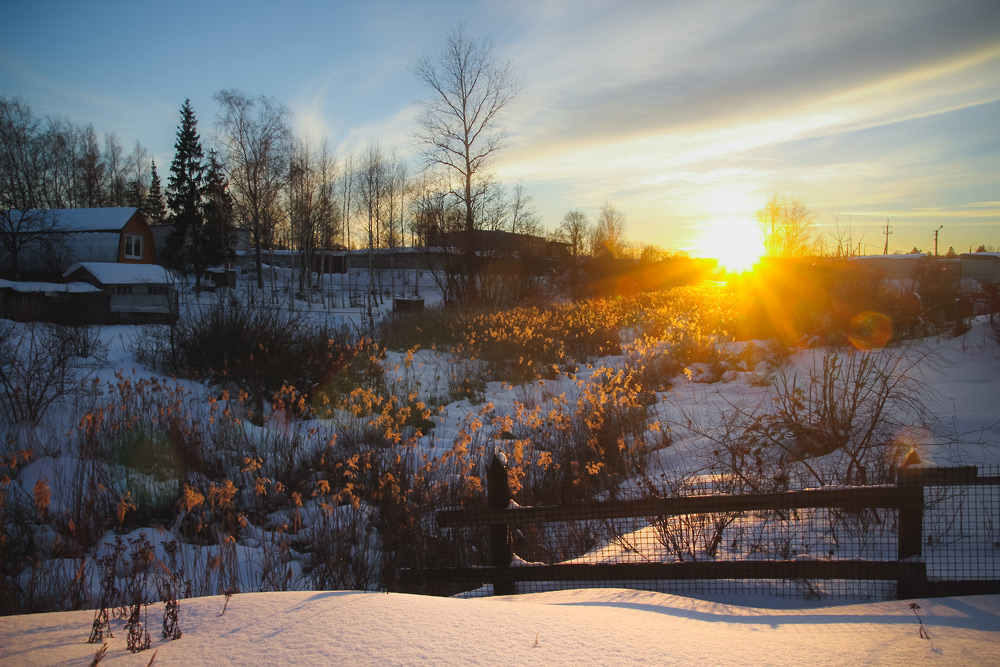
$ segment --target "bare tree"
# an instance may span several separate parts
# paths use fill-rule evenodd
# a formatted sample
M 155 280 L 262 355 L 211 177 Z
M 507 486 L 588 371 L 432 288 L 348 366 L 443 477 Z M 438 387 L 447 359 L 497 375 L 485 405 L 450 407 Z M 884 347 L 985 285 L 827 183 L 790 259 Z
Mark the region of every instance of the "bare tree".
M 145 202 L 149 192 L 151 175 L 150 170 L 150 160 L 148 152 L 137 141 L 132 152 L 126 157 L 125 176 L 126 184 L 125 205 L 141 209 L 145 208 Z
M 590 235 L 590 224 L 585 214 L 579 210 L 571 210 L 561 220 L 554 236 L 559 240 L 570 245 L 571 256 L 575 260 L 584 252 L 586 243 Z
M 0 98 L 0 209 L 8 210 L 13 209 L 24 210 L 43 207 L 38 195 L 38 187 L 44 168 L 40 161 L 41 153 L 38 143 L 39 123 L 33 116 L 30 108 L 19 99 Z
M 534 204 L 533 198 L 527 194 L 522 181 L 518 181 L 515 185 L 510 200 L 510 231 L 514 233 L 536 235 L 541 232 L 541 222 Z
M 340 219 L 339 205 L 335 199 L 334 163 L 329 152 L 328 144 L 324 141 L 318 150 L 307 142 L 299 140 L 295 143 L 290 164 L 288 191 L 289 218 L 296 233 L 293 242 L 302 254 L 300 287 L 306 287 L 303 280 L 312 270 L 317 251 L 326 248 L 337 233 L 336 225 Z
M 96 132 L 92 125 L 88 125 L 83 130 L 79 138 L 80 144 L 78 163 L 81 177 L 78 181 L 77 205 L 88 208 L 101 207 L 103 203 L 104 188 L 106 173 Z
M 221 106 L 217 122 L 218 138 L 222 144 L 226 173 L 239 218 L 250 230 L 258 268 L 262 265 L 262 245 L 271 243 L 280 194 L 287 178 L 287 158 L 291 136 L 287 109 L 270 98 L 262 96 L 251 97 L 238 90 L 228 89 L 216 94 L 215 99 Z M 259 289 L 263 287 L 263 273 L 258 269 L 257 284 Z
M 505 144 L 505 136 L 499 125 L 499 118 L 505 107 L 517 97 L 522 87 L 511 63 L 498 57 L 489 40 L 475 40 L 465 33 L 464 24 L 448 32 L 444 46 L 438 54 L 421 58 L 413 70 L 416 76 L 431 89 L 431 96 L 422 102 L 422 113 L 417 136 L 424 146 L 424 158 L 427 165 L 441 167 L 454 178 L 448 193 L 465 206 L 465 301 L 474 302 L 479 298 L 475 282 L 475 259 L 476 201 L 484 192 L 479 183 L 492 158 Z
M 867 230 L 866 226 L 862 231 L 860 237 L 855 241 L 853 224 L 850 215 L 845 222 L 840 209 L 833 209 L 831 213 L 832 230 L 828 231 L 833 243 L 832 256 L 840 258 L 852 257 L 860 254 L 860 248 Z
M 127 166 L 120 140 L 114 132 L 105 132 L 102 161 L 104 166 L 105 185 L 106 191 L 104 201 L 110 206 L 126 206 L 127 180 L 126 172 Z
M 756 219 L 761 230 L 764 244 L 766 257 L 786 257 L 801 256 L 809 253 L 815 248 L 814 215 L 805 205 L 800 198 L 774 194 L 768 200 L 764 207 L 756 212 Z
M 369 277 L 367 305 L 370 320 L 377 290 L 374 281 L 374 272 L 373 253 L 379 242 L 382 223 L 387 214 L 385 209 L 387 204 L 385 195 L 389 176 L 387 161 L 378 143 L 369 141 L 357 169 L 356 180 L 358 195 L 362 209 L 362 213 L 367 219 L 367 243 L 369 262 Z
M 625 246 L 625 218 L 624 214 L 607 201 L 602 206 L 600 213 L 591 234 L 591 251 L 594 256 L 615 257 L 621 256 Z
M 23 262 L 30 256 L 43 260 L 48 259 L 57 250 L 53 235 L 61 229 L 56 217 L 50 210 L 36 209 L 21 211 L 2 207 L 0 211 L 0 261 L 0 269 L 7 271 L 15 281 L 19 279 Z
M 541 224 L 531 196 L 526 193 L 523 182 L 519 181 L 510 191 L 500 183 L 485 177 L 481 182 L 483 195 L 479 200 L 477 209 L 479 224 L 478 228 L 494 231 L 500 231 L 518 234 L 530 234 L 537 235 L 541 228 Z
M 571 293 L 574 298 L 578 296 L 579 270 L 579 257 L 585 252 L 585 248 L 591 233 L 590 224 L 585 214 L 579 210 L 571 210 L 564 216 L 555 232 L 554 237 L 558 240 L 569 245 L 571 261 L 569 273 L 569 285 Z

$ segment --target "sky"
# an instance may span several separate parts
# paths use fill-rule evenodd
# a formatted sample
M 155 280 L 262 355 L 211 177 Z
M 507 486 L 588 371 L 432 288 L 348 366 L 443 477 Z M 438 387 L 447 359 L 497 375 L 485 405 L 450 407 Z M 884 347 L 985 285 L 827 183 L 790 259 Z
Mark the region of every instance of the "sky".
M 775 193 L 802 199 L 829 246 L 835 226 L 864 254 L 882 253 L 888 224 L 890 251 L 932 250 L 938 227 L 940 250 L 1000 245 L 1000 4 L 993 0 L 814 0 L 726 0 L 701 2 L 569 0 L 308 2 L 37 2 L 0 0 L 5 36 L 0 51 L 0 96 L 20 96 L 38 116 L 60 116 L 118 135 L 127 151 L 138 141 L 150 151 L 164 176 L 172 155 L 180 105 L 190 97 L 203 137 L 210 137 L 218 108 L 212 95 L 227 87 L 272 97 L 290 108 L 298 135 L 327 140 L 342 156 L 372 140 L 404 157 L 416 155 L 416 104 L 429 94 L 411 70 L 419 58 L 439 51 L 448 31 L 463 22 L 468 35 L 492 40 L 496 55 L 513 63 L 525 87 L 501 118 L 511 143 L 492 166 L 504 183 L 522 182 L 549 230 L 571 209 L 583 210 L 593 221 L 605 201 L 625 213 L 629 239 L 708 256 L 719 243 L 752 235 L 754 213 Z

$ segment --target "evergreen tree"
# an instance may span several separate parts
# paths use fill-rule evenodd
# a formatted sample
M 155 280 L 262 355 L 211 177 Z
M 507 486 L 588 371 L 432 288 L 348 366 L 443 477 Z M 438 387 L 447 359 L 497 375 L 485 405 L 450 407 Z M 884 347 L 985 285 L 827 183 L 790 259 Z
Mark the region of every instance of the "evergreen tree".
M 948 252 L 945 256 L 948 258 L 957 258 L 958 254 L 955 250 L 953 246 L 949 246 Z
M 234 204 L 228 188 L 228 182 L 221 164 L 218 160 L 215 151 L 210 151 L 207 168 L 204 203 L 203 207 L 205 224 L 202 247 L 203 251 L 203 259 L 206 265 L 215 265 L 230 262 L 236 256 L 233 250 Z
M 149 190 L 146 197 L 143 201 L 140 209 L 146 217 L 149 224 L 154 225 L 161 224 L 166 219 L 166 210 L 162 190 L 161 182 L 155 164 L 155 160 L 151 160 L 151 178 Z
M 142 193 L 142 185 L 140 181 L 136 180 L 131 180 L 127 183 L 124 195 L 125 206 L 137 208 L 140 212 L 144 212 L 145 198 Z
M 169 209 L 169 220 L 174 226 L 167 238 L 164 261 L 169 267 L 184 271 L 190 264 L 196 275 L 196 288 L 200 290 L 200 275 L 203 265 L 194 250 L 201 246 L 204 223 L 203 211 L 204 173 L 204 155 L 197 129 L 197 122 L 188 98 L 181 109 L 181 118 L 175 145 L 175 155 L 171 165 L 167 189 L 167 205 Z

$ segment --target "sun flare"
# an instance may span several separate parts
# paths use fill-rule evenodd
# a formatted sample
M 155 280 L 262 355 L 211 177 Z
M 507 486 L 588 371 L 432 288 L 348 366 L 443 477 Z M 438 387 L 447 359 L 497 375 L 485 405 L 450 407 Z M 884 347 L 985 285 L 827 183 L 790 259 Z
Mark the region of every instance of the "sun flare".
M 754 221 L 740 218 L 729 218 L 713 221 L 702 234 L 700 241 L 705 256 L 717 259 L 721 268 L 730 273 L 741 273 L 751 270 L 760 259 L 764 251 L 759 229 Z

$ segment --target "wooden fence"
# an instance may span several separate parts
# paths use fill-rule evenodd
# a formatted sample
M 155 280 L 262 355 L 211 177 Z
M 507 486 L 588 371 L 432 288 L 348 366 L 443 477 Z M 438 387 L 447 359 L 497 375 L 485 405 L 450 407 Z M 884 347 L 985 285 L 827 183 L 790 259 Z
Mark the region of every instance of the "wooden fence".
M 487 472 L 488 508 L 479 510 L 449 510 L 435 513 L 438 529 L 486 528 L 489 532 L 489 564 L 409 569 L 399 574 L 402 586 L 445 584 L 467 591 L 491 583 L 494 594 L 514 594 L 520 582 L 600 582 L 694 580 L 876 580 L 896 582 L 895 595 L 899 599 L 931 596 L 1000 593 L 998 578 L 949 580 L 929 578 L 923 557 L 926 487 L 1000 485 L 1000 476 L 979 477 L 976 467 L 921 469 L 900 472 L 896 485 L 819 489 L 748 495 L 712 495 L 595 502 L 560 506 L 512 507 L 504 466 L 494 459 Z M 511 549 L 511 534 L 544 524 L 638 518 L 650 523 L 684 515 L 758 515 L 770 512 L 786 513 L 805 509 L 822 509 L 856 513 L 871 510 L 894 510 L 895 546 L 883 552 L 895 557 L 877 560 L 812 558 L 753 560 L 704 559 L 685 562 L 621 562 L 603 563 L 559 562 L 532 565 L 515 559 Z M 995 507 L 990 521 L 997 521 Z

